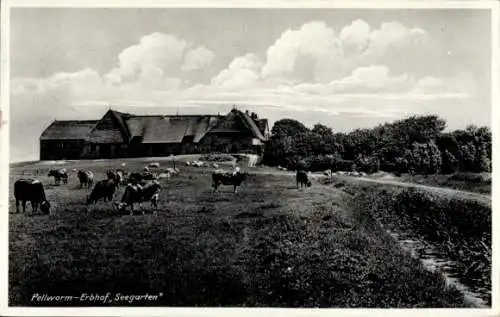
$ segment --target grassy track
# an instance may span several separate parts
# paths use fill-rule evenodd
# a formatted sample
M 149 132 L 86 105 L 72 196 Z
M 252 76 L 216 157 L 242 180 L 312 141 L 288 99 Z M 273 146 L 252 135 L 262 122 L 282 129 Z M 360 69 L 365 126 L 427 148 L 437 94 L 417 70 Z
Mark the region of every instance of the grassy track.
M 210 192 L 210 175 L 202 173 L 200 169 L 181 167 L 182 175 L 161 182 L 165 186 L 161 194 L 159 215 L 113 215 L 110 207 L 101 202 L 89 215 L 85 215 L 83 203 L 88 190 L 78 189 L 74 175 L 67 186 L 54 187 L 46 186 L 47 195 L 56 205 L 56 213 L 50 216 L 10 214 L 9 300 L 11 305 L 36 305 L 31 300 L 33 293 L 78 296 L 82 293 L 163 294 L 156 302 L 135 302 L 131 305 L 198 306 L 347 307 L 463 307 L 463 299 L 458 291 L 446 289 L 442 277 L 424 270 L 419 263 L 402 252 L 394 241 L 372 222 L 349 208 L 349 196 L 335 188 L 316 184 L 309 189 L 296 190 L 292 176 L 255 174 L 246 181 L 237 196 L 232 194 L 229 187 L 223 188 L 224 192 L 212 196 Z M 108 162 L 85 162 L 68 164 L 67 169 L 89 167 L 102 179 Z M 35 167 L 25 166 L 11 169 L 11 184 L 21 176 L 21 171 L 31 172 Z M 127 170 L 138 170 L 144 163 L 128 162 Z M 42 167 L 42 181 L 47 185 L 46 172 Z M 70 302 L 80 306 L 100 303 Z M 128 303 L 114 302 L 109 304 L 123 305 Z M 11 199 L 11 213 L 14 206 Z

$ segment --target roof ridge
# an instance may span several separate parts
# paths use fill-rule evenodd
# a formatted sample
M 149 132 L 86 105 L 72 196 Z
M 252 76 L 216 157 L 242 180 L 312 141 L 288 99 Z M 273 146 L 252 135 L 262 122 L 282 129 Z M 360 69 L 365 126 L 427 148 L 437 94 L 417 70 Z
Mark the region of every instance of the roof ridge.
M 253 118 L 251 118 L 248 114 L 236 109 L 236 111 L 235 111 L 240 117 L 243 116 L 243 121 L 252 132 L 254 135 L 256 137 L 262 140 L 264 139 L 264 137 L 261 132 L 259 128 L 256 124 Z

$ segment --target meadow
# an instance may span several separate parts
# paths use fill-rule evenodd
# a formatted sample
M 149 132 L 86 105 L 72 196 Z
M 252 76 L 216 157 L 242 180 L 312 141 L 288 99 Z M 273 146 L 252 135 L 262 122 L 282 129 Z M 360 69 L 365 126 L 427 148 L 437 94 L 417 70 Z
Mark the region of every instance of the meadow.
M 418 260 L 407 255 L 393 239 L 364 213 L 353 207 L 353 197 L 338 188 L 315 181 L 310 188 L 296 189 L 294 176 L 259 173 L 259 168 L 244 168 L 251 174 L 235 196 L 229 187 L 223 187 L 220 193 L 212 194 L 210 169 L 180 166 L 181 173 L 169 179 L 163 179 L 158 214 L 153 214 L 147 203 L 143 205 L 146 215 L 117 215 L 110 204 L 101 202 L 87 213 L 85 203 L 89 189 L 80 189 L 74 171 L 67 185 L 53 186 L 46 176 L 50 167 L 38 162 L 11 167 L 10 184 L 20 177 L 37 177 L 44 183 L 48 198 L 55 207 L 51 215 L 15 214 L 15 202 L 10 192 L 9 237 L 9 305 L 98 306 L 103 302 L 78 301 L 48 302 L 32 301 L 33 294 L 62 295 L 80 297 L 82 293 L 138 295 L 147 294 L 161 294 L 155 301 L 139 300 L 133 302 L 109 301 L 103 305 L 237 307 L 332 307 L 345 308 L 366 307 L 391 308 L 428 307 L 466 307 L 463 295 L 452 287 L 446 287 L 442 275 L 425 270 Z M 68 170 L 88 168 L 95 172 L 97 181 L 102 178 L 109 167 L 120 168 L 121 160 L 70 162 L 64 165 Z M 140 171 L 146 162 L 139 160 L 128 160 L 125 170 Z M 124 191 L 121 187 L 115 198 L 119 199 Z

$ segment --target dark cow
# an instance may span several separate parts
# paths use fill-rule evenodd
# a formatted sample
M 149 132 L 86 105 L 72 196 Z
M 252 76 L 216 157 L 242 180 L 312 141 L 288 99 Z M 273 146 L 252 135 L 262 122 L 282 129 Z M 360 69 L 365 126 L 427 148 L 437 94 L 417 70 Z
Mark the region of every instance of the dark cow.
M 126 180 L 128 183 L 137 184 L 144 180 L 143 175 L 141 173 L 133 172 L 131 173 L 130 173 L 127 180 Z
M 123 195 L 120 203 L 118 203 L 119 210 L 123 210 L 130 205 L 131 209 L 130 213 L 132 216 L 133 212 L 135 203 L 138 203 L 140 207 L 142 202 L 150 201 L 153 208 L 158 208 L 159 194 L 161 190 L 161 186 L 158 181 L 154 181 L 150 183 L 143 186 L 139 184 L 128 184 Z M 144 211 L 141 212 L 144 214 Z
M 156 180 L 157 178 L 158 177 L 154 174 L 150 172 L 138 173 L 139 172 L 134 172 L 129 174 L 127 180 L 126 178 L 125 182 L 135 184 L 143 184 L 147 183 L 144 181 L 149 181 Z
M 116 190 L 116 185 L 114 181 L 110 179 L 102 180 L 96 183 L 89 196 L 87 196 L 87 200 L 86 204 L 89 205 L 93 203 L 95 205 L 98 200 L 102 199 L 106 202 L 107 201 L 112 201 Z
M 296 179 L 297 187 L 298 189 L 300 184 L 300 188 L 307 186 L 307 187 L 311 187 L 312 184 L 311 181 L 310 181 L 306 171 L 302 170 L 297 170 L 296 177 Z
M 157 177 L 156 173 L 148 172 L 144 172 L 142 175 L 142 179 L 145 180 L 156 180 L 157 178 Z
M 18 179 L 14 184 L 14 194 L 16 201 L 16 212 L 19 212 L 19 202 L 22 202 L 23 213 L 26 211 L 26 203 L 28 200 L 31 204 L 33 212 L 36 212 L 39 205 L 41 211 L 45 214 L 50 213 L 50 203 L 47 201 L 43 185 L 39 180 L 27 179 Z
M 232 185 L 234 188 L 233 193 L 237 193 L 237 187 L 240 186 L 245 179 L 248 173 L 239 172 L 241 171 L 237 170 L 231 173 L 227 172 L 219 171 L 214 171 L 212 174 L 212 181 L 213 193 L 218 189 L 220 185 Z
M 110 179 L 114 181 L 117 187 L 120 187 L 120 184 L 123 180 L 123 170 L 119 170 L 120 172 L 117 170 L 111 169 L 106 171 L 106 176 Z
M 58 169 L 53 169 L 49 171 L 48 176 L 49 177 L 54 177 L 54 181 L 55 185 L 59 186 L 61 179 L 65 185 L 66 184 L 68 183 L 68 175 L 66 171 L 66 169 L 62 169 L 56 170 Z
M 81 171 L 78 171 L 77 175 L 80 182 L 80 186 L 83 188 L 84 186 L 88 188 L 91 188 L 93 184 L 93 181 L 94 177 L 92 171 L 88 170 L 84 171 L 80 170 Z

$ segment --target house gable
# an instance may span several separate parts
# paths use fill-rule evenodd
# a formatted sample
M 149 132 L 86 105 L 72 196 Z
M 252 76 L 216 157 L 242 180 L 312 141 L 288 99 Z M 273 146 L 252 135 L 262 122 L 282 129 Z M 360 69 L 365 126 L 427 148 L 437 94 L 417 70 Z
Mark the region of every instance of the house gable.
M 242 115 L 242 113 L 234 109 L 224 117 L 222 117 L 216 122 L 212 126 L 206 133 L 243 133 L 251 135 L 254 133 L 251 128 L 245 120 L 245 119 Z
M 129 134 L 123 119 L 120 113 L 117 113 L 111 110 L 109 110 L 90 132 L 89 141 L 93 143 L 128 143 L 129 139 Z

